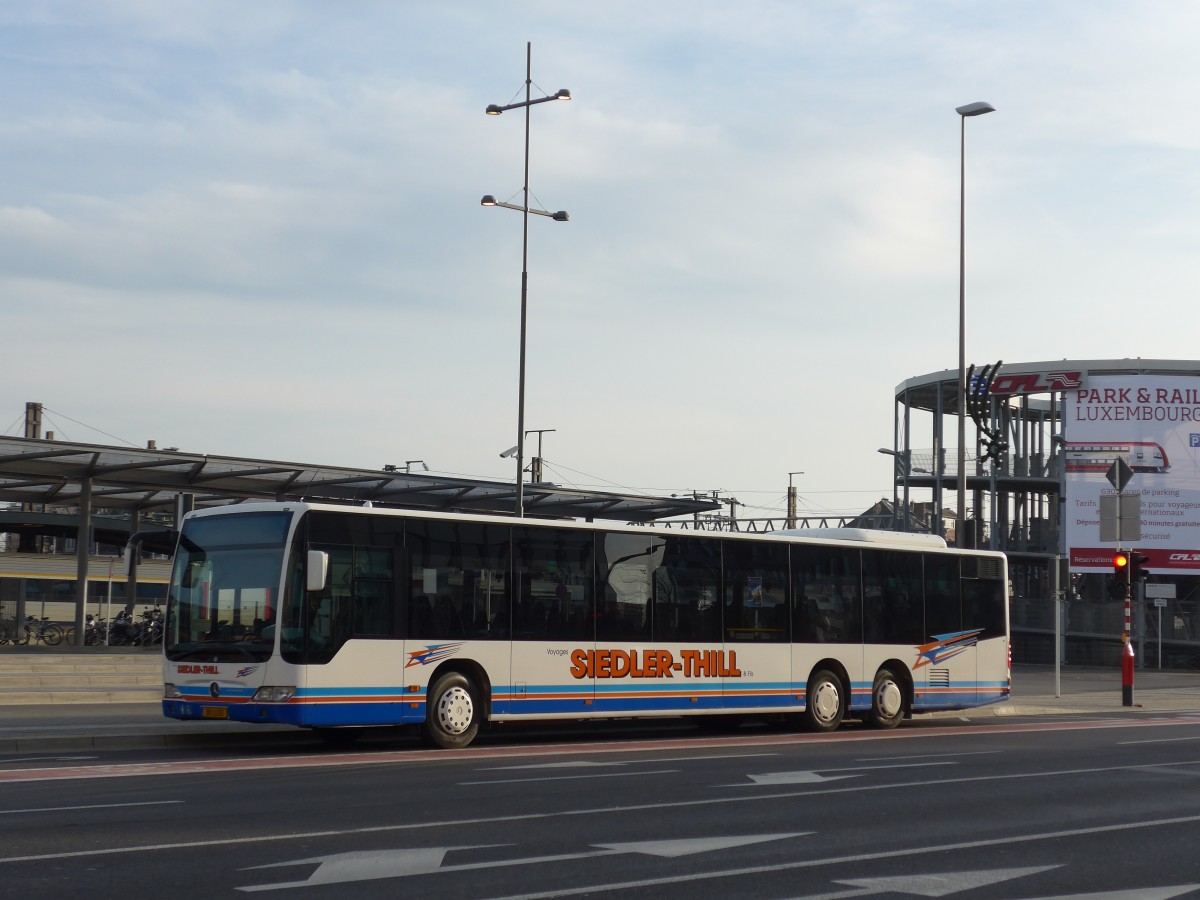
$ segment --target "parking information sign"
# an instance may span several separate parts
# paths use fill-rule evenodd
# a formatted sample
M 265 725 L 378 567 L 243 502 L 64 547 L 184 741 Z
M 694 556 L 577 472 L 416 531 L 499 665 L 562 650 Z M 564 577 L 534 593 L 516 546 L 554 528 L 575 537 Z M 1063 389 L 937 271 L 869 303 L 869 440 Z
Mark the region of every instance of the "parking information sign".
M 1064 391 L 1064 443 L 1060 446 L 1066 498 L 1064 523 L 1071 571 L 1094 572 L 1109 570 L 1117 533 L 1123 541 L 1137 540 L 1137 549 L 1150 557 L 1146 569 L 1157 574 L 1200 573 L 1200 377 L 1185 375 L 1115 375 L 1089 377 L 1086 387 Z M 1141 495 L 1140 538 L 1132 539 L 1126 531 L 1128 512 L 1125 504 L 1135 493 Z M 1103 515 L 1120 495 L 1120 532 L 1109 532 L 1115 525 L 1115 514 Z

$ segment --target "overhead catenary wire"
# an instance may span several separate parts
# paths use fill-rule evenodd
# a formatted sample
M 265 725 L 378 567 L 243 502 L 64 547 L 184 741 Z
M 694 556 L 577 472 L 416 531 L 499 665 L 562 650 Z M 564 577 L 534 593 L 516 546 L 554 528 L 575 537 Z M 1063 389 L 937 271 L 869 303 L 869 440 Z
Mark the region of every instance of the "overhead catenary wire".
M 82 427 L 87 428 L 114 440 L 134 447 L 138 446 L 138 444 L 107 432 L 83 422 L 77 420 L 61 412 L 42 406 L 43 415 L 49 418 L 49 412 L 53 414 Z M 60 428 L 57 423 L 51 420 L 57 430 Z

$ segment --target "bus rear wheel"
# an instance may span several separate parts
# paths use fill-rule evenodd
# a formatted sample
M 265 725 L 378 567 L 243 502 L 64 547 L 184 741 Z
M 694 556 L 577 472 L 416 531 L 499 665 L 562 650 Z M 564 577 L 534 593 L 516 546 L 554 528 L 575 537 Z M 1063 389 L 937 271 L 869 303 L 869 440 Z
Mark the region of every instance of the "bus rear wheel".
M 806 707 L 803 716 L 803 721 L 808 730 L 820 732 L 832 732 L 838 728 L 845 714 L 846 705 L 842 683 L 838 677 L 827 670 L 818 670 L 811 678 L 808 684 L 806 696 Z
M 472 742 L 478 732 L 480 704 L 477 691 L 470 679 L 458 672 L 449 672 L 437 679 L 427 695 L 426 718 L 423 728 L 423 736 L 427 743 L 445 749 L 463 749 Z
M 876 674 L 873 684 L 871 709 L 868 715 L 868 724 L 881 729 L 889 729 L 897 727 L 904 717 L 905 705 L 905 689 L 899 678 L 889 669 L 883 668 Z

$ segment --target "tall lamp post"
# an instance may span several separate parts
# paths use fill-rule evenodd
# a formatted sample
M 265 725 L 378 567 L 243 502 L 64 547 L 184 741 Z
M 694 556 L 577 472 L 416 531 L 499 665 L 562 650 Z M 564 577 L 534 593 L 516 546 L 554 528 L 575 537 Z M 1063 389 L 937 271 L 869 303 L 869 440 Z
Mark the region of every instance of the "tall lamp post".
M 497 206 L 522 211 L 523 217 L 519 366 L 519 389 L 516 457 L 517 477 L 516 515 L 521 518 L 524 514 L 524 430 L 526 350 L 528 218 L 530 213 L 547 216 L 556 221 L 569 221 L 569 216 L 564 210 L 552 213 L 543 210 L 531 209 L 529 205 L 529 151 L 530 119 L 529 110 L 532 105 L 555 100 L 571 100 L 570 90 L 562 89 L 551 95 L 531 100 L 531 43 L 527 42 L 527 74 L 525 84 L 525 100 L 507 105 L 488 104 L 485 111 L 488 115 L 497 116 L 506 111 L 519 108 L 525 108 L 524 177 L 522 206 L 497 201 L 493 195 L 485 195 L 480 202 L 484 206 Z
M 966 387 L 965 332 L 965 119 L 996 111 L 990 103 L 980 101 L 955 108 L 961 119 L 960 148 L 960 246 L 959 343 L 958 406 L 957 513 L 955 543 L 957 547 L 973 546 L 974 540 L 966 543 L 966 492 L 965 415 Z

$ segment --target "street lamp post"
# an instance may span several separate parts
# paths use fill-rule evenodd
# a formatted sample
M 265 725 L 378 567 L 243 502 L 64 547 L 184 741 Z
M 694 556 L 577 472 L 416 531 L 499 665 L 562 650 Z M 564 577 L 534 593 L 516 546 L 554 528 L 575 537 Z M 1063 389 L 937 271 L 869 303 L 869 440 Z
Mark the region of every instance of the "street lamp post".
M 965 331 L 965 118 L 996 111 L 990 103 L 979 101 L 956 108 L 961 120 L 960 147 L 960 245 L 959 344 L 958 404 L 957 513 L 955 543 L 957 547 L 973 546 L 974 542 L 966 543 L 966 495 L 965 412 L 966 388 Z
M 893 524 L 896 519 L 896 507 L 900 504 L 901 500 L 896 488 L 897 475 L 903 488 L 902 505 L 902 528 L 905 533 L 910 532 L 910 503 L 909 482 L 911 471 L 911 450 L 898 451 L 885 448 L 878 448 L 878 453 L 894 457 L 893 492 Z
M 525 432 L 524 425 L 526 365 L 528 218 L 530 213 L 548 216 L 556 221 L 568 221 L 568 215 L 564 210 L 553 213 L 542 210 L 529 209 L 529 164 L 530 106 L 553 100 L 571 100 L 569 90 L 561 89 L 554 94 L 531 100 L 531 43 L 527 42 L 527 74 L 525 84 L 525 101 L 505 105 L 488 104 L 485 113 L 496 117 L 507 110 L 525 108 L 524 176 L 523 202 L 521 206 L 497 201 L 492 195 L 485 195 L 480 202 L 484 206 L 495 206 L 520 210 L 523 215 L 523 230 L 519 354 L 519 389 L 516 457 L 517 477 L 516 514 L 519 518 L 524 516 L 524 481 L 523 477 Z

